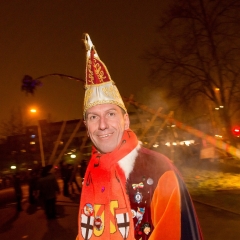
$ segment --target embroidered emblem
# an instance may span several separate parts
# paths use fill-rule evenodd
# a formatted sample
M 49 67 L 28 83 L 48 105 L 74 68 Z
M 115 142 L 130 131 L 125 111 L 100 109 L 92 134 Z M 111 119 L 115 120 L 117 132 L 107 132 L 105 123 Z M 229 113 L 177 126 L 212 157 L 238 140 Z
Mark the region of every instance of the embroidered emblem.
M 139 184 L 132 184 L 133 189 L 135 190 L 140 188 L 140 189 L 144 187 L 144 185 L 141 181 Z
M 154 181 L 153 180 L 152 178 L 148 178 L 147 180 L 147 184 L 150 185 L 152 185 Z
M 136 202 L 139 204 L 142 200 L 143 199 L 142 192 L 141 194 L 138 190 L 134 197 Z
M 130 225 L 129 214 L 127 213 L 118 213 L 120 214 L 116 214 L 117 225 L 120 232 L 123 238 L 123 239 L 127 239 L 127 238 L 129 234 L 129 229 Z
M 116 211 L 120 210 L 118 209 L 119 205 L 117 200 L 112 200 L 114 201 L 110 201 L 110 216 L 109 214 L 110 220 L 110 233 L 112 234 L 116 232 L 117 231 L 116 224 L 116 214 L 115 216 Z
M 93 216 L 89 216 L 91 217 L 84 215 L 86 214 L 81 214 L 81 232 L 84 239 L 87 240 L 91 238 L 93 230 L 93 226 L 94 218 Z
M 143 216 L 145 212 L 145 208 L 139 208 L 138 206 L 138 209 L 136 213 L 137 222 L 135 226 L 135 229 L 138 225 L 139 224 L 140 224 L 143 218 Z
M 84 214 L 87 216 L 92 216 L 93 214 L 93 208 L 92 204 L 89 204 L 89 203 L 85 205 L 83 209 Z
M 95 229 L 99 231 L 102 230 L 103 226 L 103 223 L 101 218 L 99 217 L 101 216 L 96 216 L 94 220 L 94 227 L 97 228 Z
M 98 237 L 102 235 L 104 230 L 105 211 L 105 206 L 103 205 L 98 204 L 94 204 L 94 215 L 95 213 L 94 225 L 93 234 Z
M 136 211 L 133 209 L 131 209 L 132 214 L 132 218 L 136 217 Z
M 141 227 L 142 232 L 147 235 L 149 235 L 149 234 L 151 231 L 151 227 L 150 223 L 146 222 L 147 223 L 144 223 Z

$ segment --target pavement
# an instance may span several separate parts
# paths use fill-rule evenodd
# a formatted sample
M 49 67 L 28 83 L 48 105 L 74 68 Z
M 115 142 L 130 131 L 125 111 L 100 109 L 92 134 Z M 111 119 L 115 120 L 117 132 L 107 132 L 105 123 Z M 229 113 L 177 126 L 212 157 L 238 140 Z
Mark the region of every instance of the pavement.
M 47 220 L 44 212 L 40 204 L 36 205 L 29 205 L 27 198 L 25 194 L 22 202 L 23 211 L 19 212 L 16 211 L 16 204 L 14 203 L 3 205 L 0 209 L 0 240 L 20 239 L 39 240 L 66 240 L 75 239 L 77 235 L 78 222 L 79 194 L 75 194 L 70 197 L 66 197 L 61 194 L 57 196 L 57 218 L 55 219 Z
M 240 169 L 236 167 L 222 165 L 218 162 L 209 164 L 189 166 L 184 165 L 178 166 L 181 172 L 189 190 L 193 200 L 203 234 L 205 240 L 235 240 L 240 239 Z M 27 196 L 27 186 L 23 186 L 25 195 L 22 202 L 23 210 L 18 213 L 15 209 L 15 203 L 0 205 L 0 240 L 17 239 L 42 240 L 75 240 L 77 233 L 77 227 L 79 200 L 79 193 L 69 197 L 65 197 L 62 195 L 58 195 L 57 200 L 57 218 L 53 220 L 47 220 L 43 210 L 40 205 L 33 206 L 28 203 Z M 8 202 L 12 195 L 13 189 L 0 190 L 0 200 L 4 202 Z

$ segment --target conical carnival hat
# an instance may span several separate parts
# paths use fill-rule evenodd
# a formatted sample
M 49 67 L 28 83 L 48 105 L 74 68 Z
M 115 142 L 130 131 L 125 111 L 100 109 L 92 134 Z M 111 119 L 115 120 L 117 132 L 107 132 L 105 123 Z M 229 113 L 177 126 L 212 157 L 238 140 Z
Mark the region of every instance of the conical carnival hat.
M 88 34 L 84 34 L 84 38 L 83 40 L 85 45 L 86 51 L 86 78 L 85 91 L 84 106 L 83 113 L 84 117 L 87 110 L 92 107 L 101 104 L 115 104 L 120 107 L 127 112 L 125 106 L 118 90 L 108 71 L 106 66 L 100 59 L 94 46 Z

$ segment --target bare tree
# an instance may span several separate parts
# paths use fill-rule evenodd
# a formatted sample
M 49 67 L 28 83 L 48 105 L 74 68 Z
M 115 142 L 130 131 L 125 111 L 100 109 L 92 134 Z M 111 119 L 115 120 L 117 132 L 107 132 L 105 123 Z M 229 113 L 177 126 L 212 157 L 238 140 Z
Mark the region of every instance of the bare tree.
M 160 20 L 160 25 L 157 29 L 160 37 L 159 42 L 142 56 L 150 62 L 151 75 L 152 83 L 166 91 L 170 97 L 176 99 L 182 107 L 181 110 L 194 104 L 196 111 L 204 113 L 210 102 L 212 109 L 219 108 L 218 112 L 220 120 L 226 131 L 226 135 L 229 140 L 234 141 L 231 132 L 233 123 L 239 113 L 240 94 L 240 33 L 239 29 L 240 19 L 240 0 L 179 0 L 172 4 Z M 196 108 L 196 103 L 200 105 L 199 98 L 203 107 Z
M 9 136 L 20 135 L 25 133 L 26 124 L 23 119 L 22 112 L 20 107 L 19 107 L 11 110 L 10 117 L 8 120 L 3 121 L 0 123 L 0 127 L 1 135 L 5 136 Z

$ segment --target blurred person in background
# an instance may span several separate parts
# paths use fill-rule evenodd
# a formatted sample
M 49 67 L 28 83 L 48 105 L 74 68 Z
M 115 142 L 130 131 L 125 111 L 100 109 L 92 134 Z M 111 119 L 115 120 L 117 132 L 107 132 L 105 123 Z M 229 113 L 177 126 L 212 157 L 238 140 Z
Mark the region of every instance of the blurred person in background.
M 70 172 L 71 177 L 70 175 L 69 185 L 71 186 L 71 194 L 73 195 L 77 192 L 74 190 L 78 189 L 77 190 L 80 195 L 81 191 L 81 188 L 77 180 L 77 175 L 76 177 L 77 171 L 77 164 L 70 164 L 69 170 Z
M 36 202 L 37 187 L 38 177 L 38 172 L 36 170 L 32 170 L 30 173 L 29 180 L 28 179 L 29 193 L 29 203 L 31 204 L 35 204 Z
M 53 173 L 50 172 L 52 168 L 52 165 L 46 165 L 42 170 L 41 176 L 38 181 L 37 185 L 38 195 L 39 198 L 43 203 L 44 208 L 47 219 L 55 219 L 56 217 L 56 200 L 57 194 L 60 194 L 59 186 L 56 178 Z
M 13 177 L 13 186 L 15 191 L 16 201 L 16 210 L 18 211 L 22 211 L 22 199 L 23 195 L 21 185 L 21 177 L 19 172 L 16 172 Z

